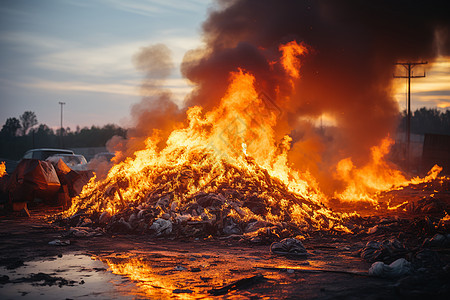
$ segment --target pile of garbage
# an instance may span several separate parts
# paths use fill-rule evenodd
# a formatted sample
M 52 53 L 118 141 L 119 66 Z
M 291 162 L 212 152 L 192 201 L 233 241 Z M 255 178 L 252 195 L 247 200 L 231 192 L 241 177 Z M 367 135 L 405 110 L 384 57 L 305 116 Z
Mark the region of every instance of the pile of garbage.
M 52 163 L 45 161 L 34 159 L 22 159 L 15 169 L 10 175 L 5 173 L 0 178 L 0 189 L 4 198 L 3 201 L 12 206 L 15 211 L 18 206 L 26 210 L 26 203 L 33 203 L 35 199 L 39 199 L 49 204 L 60 205 L 66 207 L 70 207 L 71 203 L 71 198 L 77 196 L 81 191 L 83 187 L 93 175 L 93 171 L 75 171 L 71 169 L 60 159 Z
M 197 169 L 190 164 L 148 172 L 142 176 L 137 187 L 132 183 L 134 179 L 120 176 L 109 177 L 96 185 L 88 186 L 78 198 L 74 199 L 74 203 L 68 212 L 57 220 L 59 224 L 72 227 L 100 227 L 111 233 L 125 233 L 146 234 L 157 237 L 162 236 L 204 237 L 213 236 L 245 236 L 254 241 L 263 242 L 271 242 L 280 238 L 291 237 L 303 231 L 320 230 L 348 232 L 340 215 L 333 213 L 322 204 L 302 196 L 292 191 L 280 180 L 269 175 L 265 169 L 253 164 L 251 170 L 244 170 L 222 161 L 222 168 L 205 170 Z M 205 184 L 203 174 L 209 174 L 211 180 Z M 129 198 L 129 190 L 138 188 L 138 192 L 133 191 L 133 199 Z

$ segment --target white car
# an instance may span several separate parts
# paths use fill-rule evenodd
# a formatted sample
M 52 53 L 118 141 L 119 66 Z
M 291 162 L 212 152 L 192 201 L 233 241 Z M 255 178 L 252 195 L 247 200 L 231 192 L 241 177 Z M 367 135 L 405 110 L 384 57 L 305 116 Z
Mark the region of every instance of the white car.
M 32 149 L 26 152 L 23 157 L 25 159 L 34 159 L 45 160 L 50 156 L 63 154 L 64 155 L 68 154 L 69 155 L 74 155 L 74 153 L 72 150 L 62 149 L 44 148 L 40 148 L 38 149 Z
M 83 155 L 71 154 L 56 154 L 47 158 L 46 161 L 48 161 L 53 163 L 57 163 L 60 159 L 70 168 L 75 171 L 83 171 L 88 169 L 87 166 L 87 162 L 84 156 Z

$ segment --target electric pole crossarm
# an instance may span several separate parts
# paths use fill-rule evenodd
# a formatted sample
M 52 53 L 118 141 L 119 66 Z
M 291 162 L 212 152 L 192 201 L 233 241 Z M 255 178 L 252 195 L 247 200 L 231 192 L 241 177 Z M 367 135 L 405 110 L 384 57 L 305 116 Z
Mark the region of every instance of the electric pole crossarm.
M 411 103 L 411 87 L 410 89 L 411 83 L 411 78 L 422 78 L 426 76 L 425 71 L 424 71 L 423 75 L 413 75 L 412 70 L 415 66 L 427 64 L 428 62 L 421 61 L 423 62 L 397 62 L 393 65 L 400 65 L 404 67 L 407 71 L 407 75 L 402 76 L 393 74 L 393 78 L 407 78 L 408 80 L 407 86 L 408 90 L 407 95 L 407 120 L 406 125 L 407 137 L 406 160 L 407 168 L 409 168 L 410 158 L 410 134 L 411 112 L 411 107 L 410 109 Z
M 399 76 L 395 75 L 392 77 L 397 78 L 422 78 L 426 77 L 426 76 L 425 72 L 423 75 L 419 75 L 403 76 Z
M 427 61 L 423 61 L 421 62 L 397 62 L 393 64 L 396 65 L 401 65 L 405 66 L 408 65 L 413 66 L 427 64 L 429 63 Z

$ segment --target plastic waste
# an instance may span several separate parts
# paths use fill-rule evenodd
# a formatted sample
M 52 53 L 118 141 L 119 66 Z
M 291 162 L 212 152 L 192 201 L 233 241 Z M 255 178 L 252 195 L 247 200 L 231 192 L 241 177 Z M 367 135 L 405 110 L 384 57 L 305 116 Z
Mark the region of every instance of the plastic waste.
M 172 231 L 172 222 L 169 220 L 167 220 L 160 218 L 156 220 L 155 220 L 149 229 L 155 231 L 155 232 L 157 236 L 166 235 L 170 234 Z
M 48 243 L 49 245 L 62 246 L 70 245 L 70 240 L 62 240 L 56 239 L 52 241 L 51 241 Z
M 380 261 L 373 263 L 369 270 L 369 275 L 385 278 L 397 278 L 406 275 L 410 274 L 412 270 L 412 266 L 410 262 L 403 258 L 400 258 L 388 265 Z
M 286 255 L 298 257 L 305 257 L 307 256 L 307 252 L 301 241 L 297 239 L 293 238 L 287 238 L 280 241 L 281 242 L 276 242 L 272 243 L 270 247 L 270 251 L 274 254 L 281 255 Z

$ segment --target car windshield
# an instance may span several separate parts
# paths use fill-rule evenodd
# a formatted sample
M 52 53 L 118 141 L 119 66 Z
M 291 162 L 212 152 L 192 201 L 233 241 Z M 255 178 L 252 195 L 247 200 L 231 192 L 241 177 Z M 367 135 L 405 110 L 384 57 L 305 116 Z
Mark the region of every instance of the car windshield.
M 77 165 L 82 165 L 87 164 L 86 160 L 83 156 L 79 155 L 55 155 L 49 158 L 52 160 L 56 159 L 60 159 L 64 161 L 69 167 Z
M 62 155 L 60 154 L 67 155 L 71 155 L 75 154 L 72 151 L 63 149 L 34 149 L 27 151 L 23 157 L 23 158 L 28 159 L 33 159 L 46 160 L 48 157 L 56 155 Z
M 61 153 L 62 152 L 52 151 L 42 151 L 42 153 L 40 155 L 40 159 L 44 160 L 51 156 L 57 155 Z

